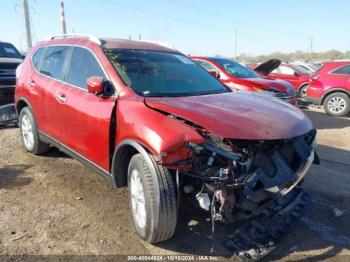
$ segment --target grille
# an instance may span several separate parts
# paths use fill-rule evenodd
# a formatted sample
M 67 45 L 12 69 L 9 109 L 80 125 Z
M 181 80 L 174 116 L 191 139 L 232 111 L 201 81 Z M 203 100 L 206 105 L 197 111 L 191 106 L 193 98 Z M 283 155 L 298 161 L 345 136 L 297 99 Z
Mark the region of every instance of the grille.
M 17 63 L 0 63 L 0 78 L 7 77 L 15 77 L 16 72 L 16 68 L 17 68 L 19 64 Z
M 278 98 L 284 101 L 291 102 L 296 100 L 298 92 L 296 90 L 292 90 L 292 91 L 288 93 L 278 92 L 273 91 L 273 93 L 274 97 Z

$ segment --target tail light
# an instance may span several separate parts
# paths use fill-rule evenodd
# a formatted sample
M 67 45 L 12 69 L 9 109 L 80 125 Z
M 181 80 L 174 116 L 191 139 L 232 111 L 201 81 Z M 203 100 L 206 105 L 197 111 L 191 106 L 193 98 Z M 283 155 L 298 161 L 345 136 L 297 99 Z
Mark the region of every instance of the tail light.
M 316 76 L 311 76 L 310 80 L 312 81 L 316 81 L 320 79 L 320 76 L 318 75 L 314 75 Z

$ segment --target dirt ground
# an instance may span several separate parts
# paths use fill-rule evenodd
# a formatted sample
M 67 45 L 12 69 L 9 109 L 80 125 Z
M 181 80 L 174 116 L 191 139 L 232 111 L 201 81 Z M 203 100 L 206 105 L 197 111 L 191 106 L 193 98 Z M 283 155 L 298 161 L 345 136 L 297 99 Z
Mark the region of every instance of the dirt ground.
M 229 230 L 223 226 L 219 226 L 216 234 L 213 238 L 210 231 L 209 215 L 201 210 L 188 207 L 183 203 L 175 236 L 170 241 L 153 246 L 142 242 L 135 233 L 128 212 L 127 189 L 115 189 L 104 181 L 101 177 L 75 160 L 54 149 L 43 156 L 34 156 L 24 152 L 17 128 L 1 128 L 0 133 L 0 260 L 6 259 L 10 255 L 135 255 L 210 255 L 219 256 L 220 260 L 230 258 L 230 253 L 221 245 Z M 312 167 L 305 181 L 305 188 L 313 197 L 310 208 L 300 224 L 266 260 L 306 260 L 317 261 L 327 259 L 334 261 L 350 260 L 350 118 L 337 118 L 328 116 L 321 110 L 313 108 L 305 111 L 318 130 L 318 153 L 321 159 L 321 165 Z M 338 209 L 339 218 L 335 216 L 334 208 Z

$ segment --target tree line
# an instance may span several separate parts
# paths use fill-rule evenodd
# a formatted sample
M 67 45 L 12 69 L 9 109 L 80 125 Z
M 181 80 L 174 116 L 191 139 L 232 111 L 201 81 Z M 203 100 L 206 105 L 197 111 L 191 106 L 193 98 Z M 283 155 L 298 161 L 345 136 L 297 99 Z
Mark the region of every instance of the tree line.
M 334 49 L 335 50 L 331 50 L 323 52 L 313 52 L 312 55 L 308 52 L 298 50 L 294 52 L 290 53 L 274 52 L 270 54 L 266 55 L 252 56 L 252 55 L 241 53 L 237 58 L 238 61 L 243 62 L 248 64 L 259 63 L 266 61 L 273 58 L 277 58 L 285 62 L 293 62 L 297 61 L 310 62 L 310 58 L 313 63 L 317 62 L 337 60 L 350 59 L 350 51 L 344 52 L 339 51 Z

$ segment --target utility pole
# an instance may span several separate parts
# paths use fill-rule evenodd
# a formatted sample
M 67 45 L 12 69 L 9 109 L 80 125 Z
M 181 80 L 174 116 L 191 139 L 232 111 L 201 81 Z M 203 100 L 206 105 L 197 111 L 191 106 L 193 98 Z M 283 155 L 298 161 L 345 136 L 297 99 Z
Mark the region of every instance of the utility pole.
M 312 62 L 313 48 L 313 37 L 311 37 L 310 40 L 310 57 L 309 58 L 311 64 Z
M 139 33 L 139 39 L 141 42 L 142 37 L 141 33 L 140 35 Z
M 29 9 L 28 0 L 22 0 L 22 5 L 24 18 L 25 26 L 26 35 L 27 45 L 27 49 L 28 51 L 31 47 L 32 49 L 32 44 L 31 27 L 30 22 Z
M 238 30 L 236 27 L 235 32 L 235 53 L 234 51 L 235 56 L 235 60 L 237 60 L 237 52 L 238 38 Z
M 64 8 L 64 3 L 65 2 L 61 1 L 61 18 L 62 28 L 62 32 L 63 34 L 67 34 L 66 25 L 65 15 Z

